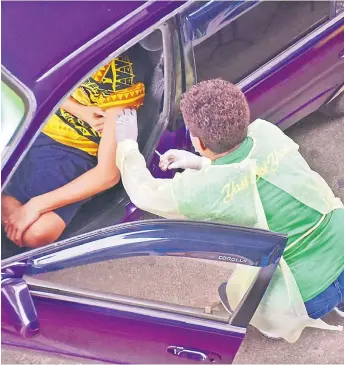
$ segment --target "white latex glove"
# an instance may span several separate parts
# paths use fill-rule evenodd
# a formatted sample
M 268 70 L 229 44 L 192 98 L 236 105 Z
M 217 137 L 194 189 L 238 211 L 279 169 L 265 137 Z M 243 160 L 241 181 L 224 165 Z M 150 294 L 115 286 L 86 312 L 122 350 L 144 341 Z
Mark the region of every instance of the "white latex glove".
M 182 150 L 171 149 L 163 154 L 160 159 L 159 167 L 164 171 L 168 170 L 181 168 L 182 169 L 194 169 L 199 170 L 202 166 L 202 157 L 196 155 L 188 151 Z
M 116 125 L 117 143 L 119 143 L 127 139 L 135 140 L 136 142 L 138 135 L 137 116 L 136 109 L 124 109 L 118 116 L 116 119 Z

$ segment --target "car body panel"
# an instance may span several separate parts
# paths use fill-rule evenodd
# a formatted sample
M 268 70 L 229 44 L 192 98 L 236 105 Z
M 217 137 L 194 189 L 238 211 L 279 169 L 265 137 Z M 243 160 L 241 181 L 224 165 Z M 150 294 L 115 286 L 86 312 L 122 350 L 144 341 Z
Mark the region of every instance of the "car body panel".
M 106 310 L 103 305 L 100 309 L 94 302 L 82 304 L 80 299 L 75 303 L 60 299 L 42 298 L 34 297 L 35 306 L 40 319 L 41 331 L 37 339 L 27 340 L 19 338 L 11 326 L 4 326 L 2 334 L 4 344 L 45 351 L 58 355 L 66 355 L 113 363 L 161 363 L 195 363 L 169 354 L 166 347 L 183 345 L 188 348 L 219 354 L 224 353 L 223 362 L 227 364 L 231 363 L 246 333 L 230 333 L 223 325 L 218 329 L 211 331 L 209 327 L 200 323 L 186 323 L 185 318 L 172 315 L 172 321 L 168 318 L 158 318 L 158 312 L 129 314 L 123 306 L 113 306 Z
M 31 3 L 26 1 L 10 2 L 5 1 L 2 3 L 3 19 L 2 27 L 6 32 L 2 44 L 2 62 L 5 67 L 26 85 L 32 89 L 36 89 L 46 73 L 50 71 L 71 55 L 82 52 L 81 48 L 86 48 L 85 44 L 92 42 L 103 32 L 128 16 L 132 17 L 132 13 L 139 10 L 146 2 L 138 1 L 129 2 L 124 6 L 117 6 L 112 2 L 73 2 L 55 1 L 51 2 L 39 1 Z M 14 27 L 13 19 L 17 20 Z

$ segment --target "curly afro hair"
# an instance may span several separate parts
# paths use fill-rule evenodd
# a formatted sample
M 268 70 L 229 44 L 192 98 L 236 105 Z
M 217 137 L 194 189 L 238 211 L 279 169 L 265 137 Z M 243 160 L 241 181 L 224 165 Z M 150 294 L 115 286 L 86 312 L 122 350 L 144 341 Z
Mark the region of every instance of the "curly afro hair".
M 247 101 L 241 90 L 236 86 L 222 79 L 211 79 L 213 80 L 203 81 L 191 87 L 182 97 L 180 107 L 186 124 L 193 135 L 199 138 L 208 149 L 217 154 L 221 154 L 229 151 L 240 144 L 244 140 L 247 135 L 247 129 L 250 119 L 250 113 Z

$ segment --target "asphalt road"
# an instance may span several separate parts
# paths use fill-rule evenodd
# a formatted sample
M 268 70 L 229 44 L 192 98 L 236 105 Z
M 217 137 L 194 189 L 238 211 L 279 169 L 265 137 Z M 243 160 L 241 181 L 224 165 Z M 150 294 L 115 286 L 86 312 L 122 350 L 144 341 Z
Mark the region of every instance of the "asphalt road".
M 210 263 L 170 259 L 163 260 L 156 258 L 110 261 L 101 265 L 96 264 L 87 266 L 83 268 L 71 269 L 68 274 L 46 274 L 42 279 L 47 279 L 64 284 L 75 285 L 81 287 L 92 287 L 97 283 L 98 289 L 123 294 L 162 300 L 180 304 L 185 304 L 198 307 L 206 305 L 217 299 L 215 290 L 218 284 L 226 278 L 230 272 L 230 267 Z M 247 336 L 236 358 L 234 363 L 292 363 L 296 364 L 313 363 L 337 364 L 344 363 L 344 332 L 331 332 L 313 329 L 306 329 L 297 343 L 290 344 L 282 340 L 271 340 L 264 337 L 254 328 L 249 328 Z M 301 152 L 314 170 L 320 173 L 330 185 L 338 196 L 344 201 L 344 118 L 338 119 L 327 118 L 315 112 L 296 125 L 290 128 L 287 132 L 300 146 Z M 22 352 L 15 349 L 6 348 L 2 350 L 2 362 L 8 364 L 78 364 L 82 362 L 72 358 L 47 356 L 47 354 L 35 352 Z M 333 314 L 329 314 L 325 319 L 328 323 L 344 325 L 344 320 Z M 109 278 L 117 280 L 111 280 L 112 284 L 109 288 Z M 142 277 L 146 280 L 142 286 Z

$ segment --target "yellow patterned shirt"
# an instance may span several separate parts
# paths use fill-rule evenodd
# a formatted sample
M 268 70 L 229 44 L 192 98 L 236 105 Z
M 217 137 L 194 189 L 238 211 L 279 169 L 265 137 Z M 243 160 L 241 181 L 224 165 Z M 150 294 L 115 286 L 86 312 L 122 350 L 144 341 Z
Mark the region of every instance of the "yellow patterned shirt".
M 73 92 L 72 97 L 82 104 L 87 106 L 94 105 L 98 106 L 104 110 L 114 106 L 138 107 L 143 104 L 145 89 L 143 82 L 138 82 L 133 63 L 127 54 L 123 54 L 100 69 L 91 77 L 81 84 L 80 87 Z M 50 119 L 44 127 L 42 132 L 59 143 L 84 151 L 96 157 L 101 136 L 101 134 L 94 130 L 90 125 L 64 110 L 61 107 Z

